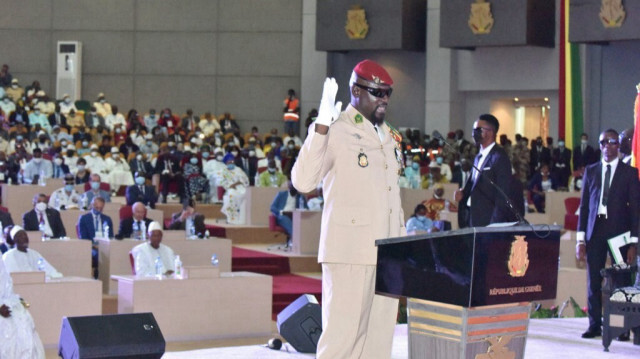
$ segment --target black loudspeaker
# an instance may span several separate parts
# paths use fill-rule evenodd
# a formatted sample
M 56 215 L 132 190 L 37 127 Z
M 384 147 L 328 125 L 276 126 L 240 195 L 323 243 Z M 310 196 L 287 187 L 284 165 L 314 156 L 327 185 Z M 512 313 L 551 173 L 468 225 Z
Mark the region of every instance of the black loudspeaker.
M 315 353 L 317 348 L 318 341 L 322 332 L 321 308 L 314 295 L 304 294 L 279 313 L 277 317 L 277 325 L 280 335 L 295 348 L 298 352 L 305 353 Z
M 75 317 L 63 317 L 59 343 L 59 355 L 64 359 L 101 358 L 161 358 L 165 351 L 165 340 L 152 313 L 138 313 L 130 314 Z

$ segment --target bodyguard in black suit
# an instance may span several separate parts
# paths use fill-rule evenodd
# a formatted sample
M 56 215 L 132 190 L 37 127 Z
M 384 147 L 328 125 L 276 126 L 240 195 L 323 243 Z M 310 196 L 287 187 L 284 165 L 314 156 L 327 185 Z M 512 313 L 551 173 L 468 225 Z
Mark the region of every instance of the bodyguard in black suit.
M 578 226 L 576 254 L 578 260 L 583 261 L 586 256 L 588 277 L 588 305 L 589 327 L 587 331 L 582 334 L 582 338 L 591 338 L 601 335 L 602 315 L 602 294 L 601 289 L 602 277 L 599 272 L 604 267 L 608 251 L 608 239 L 626 232 L 630 230 L 631 243 L 622 248 L 622 254 L 627 264 L 634 264 L 636 260 L 636 248 L 638 237 L 640 189 L 637 169 L 629 166 L 618 159 L 619 142 L 617 131 L 610 129 L 603 132 L 600 136 L 600 147 L 603 157 L 601 161 L 586 167 L 584 176 Z M 616 283 L 620 285 L 631 285 L 629 277 L 627 283 Z M 620 338 L 624 340 L 624 333 Z
M 529 162 L 530 169 L 529 174 L 531 175 L 537 172 L 540 168 L 543 163 L 551 163 L 551 152 L 549 148 L 543 146 L 542 137 L 538 136 L 535 141 L 530 152 L 530 164 Z
M 474 124 L 473 138 L 480 147 L 480 151 L 475 160 L 475 166 L 482 171 L 481 175 L 474 169 L 471 177 L 463 188 L 456 191 L 455 198 L 459 203 L 459 224 L 461 228 L 472 226 L 486 226 L 492 223 L 506 222 L 515 220 L 504 198 L 490 182 L 489 178 L 506 193 L 510 193 L 511 175 L 511 164 L 509 158 L 504 149 L 495 142 L 500 123 L 493 115 L 485 114 L 479 117 Z

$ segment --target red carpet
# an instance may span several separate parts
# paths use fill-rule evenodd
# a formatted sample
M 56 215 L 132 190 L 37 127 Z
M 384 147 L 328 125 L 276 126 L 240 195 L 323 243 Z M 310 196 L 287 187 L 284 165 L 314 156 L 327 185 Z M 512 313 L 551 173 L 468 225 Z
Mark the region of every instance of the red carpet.
M 321 302 L 321 280 L 301 276 L 290 273 L 289 261 L 288 257 L 251 250 L 236 247 L 232 247 L 232 271 L 248 271 L 258 273 L 267 274 L 273 276 L 273 289 L 272 314 L 274 321 L 278 313 L 302 294 L 312 294 Z

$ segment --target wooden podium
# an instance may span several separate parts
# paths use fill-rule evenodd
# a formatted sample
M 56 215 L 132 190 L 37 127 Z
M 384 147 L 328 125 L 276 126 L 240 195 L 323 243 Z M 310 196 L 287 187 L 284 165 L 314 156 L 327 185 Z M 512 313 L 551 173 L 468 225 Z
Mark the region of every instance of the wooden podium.
M 475 359 L 506 358 L 510 359 L 523 358 L 530 310 L 530 302 L 555 298 L 559 263 L 560 226 L 537 225 L 533 226 L 482 227 L 414 236 L 377 240 L 378 258 L 375 290 L 379 294 L 408 298 L 409 358 L 454 358 Z

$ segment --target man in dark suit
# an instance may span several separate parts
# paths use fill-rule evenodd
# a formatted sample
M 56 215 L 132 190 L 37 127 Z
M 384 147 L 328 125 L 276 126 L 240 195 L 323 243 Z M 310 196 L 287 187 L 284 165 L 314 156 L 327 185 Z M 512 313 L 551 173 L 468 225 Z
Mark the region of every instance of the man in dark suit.
M 54 113 L 53 113 L 48 116 L 48 120 L 52 128 L 57 125 L 68 129 L 66 117 L 60 112 L 60 108 L 59 104 L 56 104 Z
M 59 212 L 52 208 L 48 208 L 47 196 L 43 193 L 35 195 L 33 201 L 34 209 L 24 213 L 22 218 L 24 231 L 37 231 L 41 230 L 40 225 L 42 225 L 46 235 L 52 238 L 66 237 L 66 231 L 62 222 Z
M 145 160 L 142 152 L 138 151 L 136 155 L 129 163 L 130 168 L 132 173 L 135 177 L 135 173 L 140 173 L 147 179 L 151 180 L 154 171 L 153 167 L 149 161 Z
M 146 178 L 143 173 L 136 172 L 134 176 L 136 184 L 127 187 L 125 195 L 126 197 L 127 205 L 132 206 L 136 202 L 141 202 L 145 205 L 153 209 L 157 200 L 157 196 L 154 186 L 149 186 L 145 185 Z
M 540 170 L 542 163 L 551 163 L 551 152 L 549 148 L 543 146 L 543 142 L 542 137 L 538 136 L 532 145 L 532 148 L 530 152 L 530 163 L 529 161 L 530 169 L 529 173 L 531 177 L 535 173 Z
M 179 162 L 174 156 L 170 154 L 166 147 L 161 149 L 161 153 L 157 160 L 155 168 L 155 172 L 160 175 L 160 183 L 162 186 L 162 203 L 166 203 L 169 190 L 169 183 L 176 183 L 181 202 L 183 200 L 184 192 L 184 185 L 183 178 L 179 164 Z
M 576 170 L 582 166 L 586 167 L 587 166 L 599 160 L 593 147 L 588 144 L 588 136 L 585 132 L 581 136 L 581 142 L 573 147 L 573 169 Z
M 284 191 L 278 192 L 271 205 L 270 210 L 272 214 L 276 216 L 277 224 L 285 230 L 288 238 L 290 238 L 292 231 L 292 221 L 290 212 L 297 208 L 300 209 L 308 209 L 305 197 L 296 190 L 291 181 L 288 181 L 288 190 Z
M 459 216 L 459 224 L 461 228 L 472 226 L 486 226 L 492 223 L 506 222 L 515 220 L 504 198 L 491 183 L 491 180 L 506 193 L 510 193 L 511 173 L 511 164 L 508 156 L 503 148 L 496 144 L 496 135 L 499 128 L 499 121 L 491 114 L 482 114 L 474 124 L 473 137 L 480 150 L 475 160 L 475 167 L 479 169 L 481 173 L 473 169 L 471 177 L 463 188 L 455 191 L 455 198 L 458 202 Z
M 93 242 L 95 237 L 108 238 L 113 238 L 113 224 L 110 217 L 102 213 L 106 201 L 102 198 L 97 196 L 92 199 L 91 206 L 92 208 L 90 212 L 80 216 L 78 222 L 78 233 L 79 239 L 88 240 L 92 241 L 92 267 L 94 272 L 94 278 L 97 278 L 98 258 L 99 254 L 97 244 Z M 105 235 L 106 230 L 105 225 L 108 226 L 108 233 Z
M 607 240 L 618 235 L 630 232 L 630 243 L 621 248 L 622 255 L 627 264 L 635 264 L 638 238 L 640 187 L 637 169 L 618 160 L 619 143 L 617 130 L 609 129 L 601 133 L 599 140 L 603 160 L 586 167 L 584 175 L 577 236 L 576 256 L 578 260 L 587 262 L 588 282 L 588 305 L 589 327 L 582 335 L 583 338 L 592 338 L 601 335 L 602 315 L 602 294 L 601 290 L 602 278 L 599 271 L 604 268 L 609 246 Z M 626 278 L 617 285 L 630 285 L 630 278 Z M 619 336 L 620 340 L 629 340 L 628 332 Z
M 571 158 L 572 160 L 571 150 L 566 148 L 564 139 L 560 139 L 558 142 L 558 147 L 553 150 L 552 159 L 552 164 L 551 173 L 555 178 L 558 182 L 558 187 L 563 188 L 567 188 L 568 186 L 569 177 L 571 176 Z
M 118 233 L 115 237 L 117 239 L 132 238 L 132 235 L 137 236 L 146 237 L 146 232 L 152 220 L 146 217 L 146 208 L 144 204 L 140 202 L 133 203 L 132 210 L 133 216 L 125 219 L 121 220 Z
M 462 158 L 459 164 L 454 165 L 452 172 L 452 178 L 451 183 L 457 183 L 459 188 L 463 188 L 467 181 L 470 177 L 472 172 L 471 171 L 472 169 L 471 164 L 466 158 Z
M 195 212 L 195 202 L 190 199 L 183 202 L 183 210 L 180 212 L 172 214 L 171 222 L 168 229 L 173 230 L 186 230 L 188 221 L 191 221 L 194 228 L 194 232 L 198 237 L 203 238 L 206 228 L 204 221 L 204 215 Z

